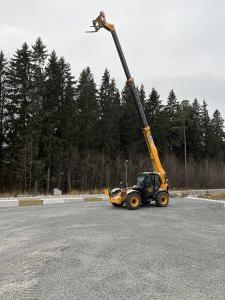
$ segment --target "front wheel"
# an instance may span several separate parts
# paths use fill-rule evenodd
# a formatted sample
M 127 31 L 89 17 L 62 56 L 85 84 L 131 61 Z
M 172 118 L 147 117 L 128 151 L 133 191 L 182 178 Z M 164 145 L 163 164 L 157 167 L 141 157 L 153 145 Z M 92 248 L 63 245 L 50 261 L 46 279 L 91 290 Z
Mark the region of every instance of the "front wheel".
M 161 192 L 159 192 L 156 198 L 155 203 L 156 201 L 156 206 L 161 207 L 166 207 L 169 203 L 169 194 L 167 192 L 163 191 Z
M 141 196 L 137 193 L 130 193 L 132 194 L 128 194 L 126 198 L 125 203 L 126 207 L 131 210 L 134 210 L 139 208 L 141 204 Z

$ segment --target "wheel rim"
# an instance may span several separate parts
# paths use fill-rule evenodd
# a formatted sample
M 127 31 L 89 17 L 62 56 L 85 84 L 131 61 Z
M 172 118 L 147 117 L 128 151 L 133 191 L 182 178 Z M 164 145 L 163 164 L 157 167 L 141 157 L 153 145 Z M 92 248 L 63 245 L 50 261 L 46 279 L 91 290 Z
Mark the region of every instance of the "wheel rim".
M 161 201 L 162 205 L 166 205 L 168 201 L 168 197 L 167 196 L 163 196 L 161 199 Z
M 133 207 L 137 207 L 139 204 L 139 198 L 137 196 L 133 196 L 131 199 L 131 206 Z

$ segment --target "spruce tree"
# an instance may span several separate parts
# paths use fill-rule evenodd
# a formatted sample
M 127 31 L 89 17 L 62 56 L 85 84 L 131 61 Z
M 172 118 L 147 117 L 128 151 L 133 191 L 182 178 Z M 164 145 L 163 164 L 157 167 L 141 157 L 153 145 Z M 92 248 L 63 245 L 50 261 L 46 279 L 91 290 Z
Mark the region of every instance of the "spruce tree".
M 167 103 L 165 109 L 167 111 L 169 119 L 172 124 L 173 120 L 173 119 L 179 107 L 179 102 L 178 104 L 177 98 L 173 90 L 174 89 L 172 89 L 169 94 L 167 101 Z
M 47 55 L 47 51 L 45 46 L 40 38 L 38 38 L 35 43 L 32 47 L 31 58 L 31 100 L 32 118 L 31 122 L 32 138 L 32 152 L 30 166 L 30 179 L 32 179 L 32 182 L 30 182 L 30 186 L 32 185 L 36 193 L 38 190 L 38 184 L 41 179 L 43 171 L 44 166 L 41 160 L 40 153 L 42 134 L 43 103 L 44 96 L 45 80 L 45 66 Z
M 43 100 L 42 132 L 42 153 L 41 153 L 45 171 L 46 192 L 49 193 L 50 189 L 52 183 L 56 184 L 53 179 L 53 175 L 57 176 L 59 174 L 54 174 L 54 169 L 56 166 L 57 156 L 59 153 L 57 152 L 60 144 L 59 135 L 59 121 L 58 117 L 61 110 L 61 102 L 62 98 L 61 91 L 62 79 L 58 56 L 53 50 L 48 59 L 48 60 L 45 72 L 46 72 L 45 90 Z
M 192 125 L 190 129 L 191 138 L 190 141 L 190 147 L 191 153 L 194 158 L 196 161 L 200 161 L 202 159 L 203 153 L 203 137 L 201 119 L 201 107 L 197 99 L 194 99 L 192 106 L 190 118 L 192 121 Z
M 81 180 L 80 185 L 82 189 L 88 189 L 89 183 L 89 179 L 88 174 L 90 175 L 89 169 L 90 165 L 90 157 L 91 155 L 98 145 L 98 135 L 99 131 L 98 127 L 100 114 L 99 103 L 97 96 L 97 91 L 95 82 L 93 76 L 89 67 L 88 67 L 82 71 L 79 77 L 78 84 L 76 88 L 76 100 L 77 110 L 78 142 L 78 147 L 80 151 L 82 159 L 82 165 L 79 170 Z
M 178 131 L 174 130 L 175 123 L 174 125 L 175 119 L 175 117 L 179 108 L 179 103 L 177 100 L 177 98 L 173 90 L 171 90 L 168 97 L 166 107 L 165 105 L 164 112 L 165 113 L 167 120 L 167 125 L 165 124 L 167 129 L 167 133 L 168 147 L 168 148 L 171 153 L 174 149 L 175 150 L 177 143 L 177 132 Z
M 139 118 L 136 107 L 135 106 L 128 84 L 127 83 L 122 91 L 121 103 L 120 126 L 121 149 L 125 152 L 126 158 L 130 158 L 129 157 L 132 153 L 137 151 L 137 149 L 140 149 L 140 145 L 143 144 L 143 136 L 141 130 L 142 125 Z
M 204 100 L 202 105 L 201 107 L 201 111 L 200 115 L 201 121 L 202 141 L 203 150 L 204 164 L 204 169 L 205 175 L 202 180 L 202 186 L 206 188 L 208 187 L 209 179 L 209 158 L 212 151 L 211 152 L 212 138 L 212 133 L 210 123 L 211 122 L 210 119 L 207 107 L 207 104 L 205 100 Z
M 160 101 L 160 96 L 157 91 L 153 88 L 148 98 L 145 103 L 145 111 L 148 123 L 153 127 L 156 125 L 157 121 L 157 119 L 162 108 L 161 99 Z
M 62 161 L 64 162 L 63 171 L 65 186 L 65 190 L 69 192 L 72 190 L 72 170 L 74 158 L 74 154 L 76 153 L 77 141 L 78 128 L 77 127 L 77 109 L 75 101 L 75 86 L 76 82 L 73 77 L 71 73 L 70 65 L 66 64 L 64 71 L 64 83 L 63 98 L 61 112 L 59 116 L 60 124 L 59 123 L 60 131 L 60 136 L 62 143 L 63 147 L 61 148 L 62 154 Z
M 191 141 L 191 134 L 190 129 L 192 126 L 192 122 L 191 117 L 192 107 L 189 102 L 189 100 L 183 100 L 180 104 L 175 116 L 174 117 L 174 127 L 173 127 L 177 134 L 177 138 L 176 151 L 179 156 L 184 162 L 184 186 L 187 187 L 188 183 L 187 165 L 189 158 L 190 147 Z
M 204 100 L 202 105 L 201 107 L 200 116 L 201 122 L 202 140 L 204 156 L 207 158 L 208 158 L 209 152 L 209 148 L 211 132 L 210 123 L 210 119 L 207 107 L 207 104 L 205 100 Z
M 109 154 L 111 158 L 115 156 L 119 146 L 119 126 L 120 104 L 120 95 L 115 83 L 115 80 L 110 78 L 109 71 L 106 69 L 103 75 L 101 85 L 99 91 L 100 115 L 100 119 L 99 123 L 101 131 L 101 135 L 100 140 L 102 143 L 102 147 L 105 153 Z
M 6 86 L 7 66 L 7 61 L 2 51 L 0 51 L 0 190 L 4 190 L 4 177 L 5 175 L 3 171 L 4 150 L 3 146 L 6 141 L 5 137 L 6 131 L 5 125 L 6 119 Z
M 223 141 L 224 137 L 224 120 L 221 115 L 221 114 L 218 109 L 216 109 L 213 114 L 211 121 L 211 125 L 213 126 L 213 132 L 217 138 L 221 141 Z
M 212 156 L 219 159 L 224 159 L 224 145 L 225 147 L 224 140 L 225 136 L 224 131 L 224 121 L 218 109 L 216 109 L 213 114 L 210 124 L 211 124 L 211 128 L 210 145 L 210 152 L 211 156 Z
M 49 192 L 51 187 L 63 188 L 65 183 L 65 190 L 71 190 L 71 170 L 72 152 L 75 141 L 73 140 L 75 136 L 74 129 L 76 123 L 75 116 L 75 90 L 74 86 L 75 82 L 71 73 L 70 66 L 62 56 L 59 60 L 54 50 L 50 55 L 46 69 L 45 94 L 43 101 L 43 108 L 42 145 L 43 143 L 42 151 L 43 161 L 45 162 L 46 182 L 46 191 Z M 66 174 L 66 179 L 64 179 Z
M 144 109 L 145 109 L 146 116 L 148 123 L 152 130 L 152 134 L 155 142 L 158 148 L 161 153 L 165 151 L 165 144 L 167 132 L 167 128 L 166 124 L 167 124 L 166 116 L 163 110 L 163 107 L 162 102 L 158 93 L 155 88 L 153 88 L 150 94 L 145 103 Z
M 17 50 L 10 62 L 7 78 L 7 115 L 8 133 L 9 153 L 11 164 L 14 174 L 18 181 L 18 187 L 22 190 L 27 190 L 29 178 L 29 163 L 31 155 L 31 130 L 30 123 L 32 118 L 31 95 L 31 52 L 27 44 L 25 42 L 20 49 Z
M 7 62 L 3 52 L 1 50 L 0 53 L 0 163 L 3 157 L 3 147 L 5 130 L 4 125 L 5 127 L 5 115 L 6 97 L 6 82 L 7 66 Z
M 78 83 L 76 90 L 76 100 L 78 112 L 79 142 L 79 148 L 85 152 L 91 149 L 95 148 L 97 141 L 96 131 L 100 113 L 99 108 L 99 103 L 97 97 L 97 91 L 93 76 L 89 67 L 88 67 L 82 71 L 79 78 Z
M 140 89 L 138 89 L 140 100 L 142 104 L 143 108 L 145 105 L 146 97 L 146 93 L 145 90 L 143 83 L 140 87 Z

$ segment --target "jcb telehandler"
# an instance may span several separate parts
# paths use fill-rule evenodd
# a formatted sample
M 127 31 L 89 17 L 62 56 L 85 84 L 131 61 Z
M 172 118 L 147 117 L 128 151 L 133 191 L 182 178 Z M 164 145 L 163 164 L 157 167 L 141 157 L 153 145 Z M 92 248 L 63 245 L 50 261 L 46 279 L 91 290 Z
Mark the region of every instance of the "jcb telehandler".
M 157 149 L 154 143 L 150 128 L 147 122 L 146 118 L 139 96 L 138 92 L 135 86 L 133 78 L 132 78 L 125 59 L 117 34 L 113 24 L 107 23 L 104 12 L 100 12 L 100 14 L 93 22 L 94 31 L 87 31 L 90 32 L 96 32 L 100 29 L 103 28 L 111 32 L 113 39 L 121 61 L 125 73 L 132 97 L 136 107 L 143 126 L 143 132 L 150 156 L 150 158 L 154 171 L 155 172 L 143 172 L 138 175 L 136 184 L 130 188 L 115 188 L 112 190 L 106 188 L 105 192 L 108 197 L 110 202 L 113 206 L 118 207 L 125 205 L 128 209 L 136 209 L 143 205 L 148 205 L 151 201 L 155 201 L 156 205 L 160 207 L 164 207 L 168 205 L 169 201 L 169 195 L 168 191 L 169 187 L 166 175 L 160 161 Z

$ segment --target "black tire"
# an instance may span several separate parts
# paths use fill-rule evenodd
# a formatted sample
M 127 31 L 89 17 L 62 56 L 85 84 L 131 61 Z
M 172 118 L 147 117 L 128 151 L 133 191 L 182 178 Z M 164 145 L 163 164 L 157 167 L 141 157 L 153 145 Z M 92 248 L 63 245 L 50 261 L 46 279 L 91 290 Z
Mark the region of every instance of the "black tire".
M 135 193 L 128 194 L 126 198 L 125 203 L 126 207 L 131 210 L 134 210 L 139 208 L 141 204 L 141 196 L 137 193 L 133 192 Z
M 168 206 L 169 202 L 169 194 L 167 192 L 163 191 L 161 192 L 159 192 L 156 198 L 155 203 L 156 201 L 156 206 L 160 207 L 164 207 Z
M 111 204 L 115 207 L 122 207 L 124 203 L 123 201 L 121 204 L 113 203 Z

